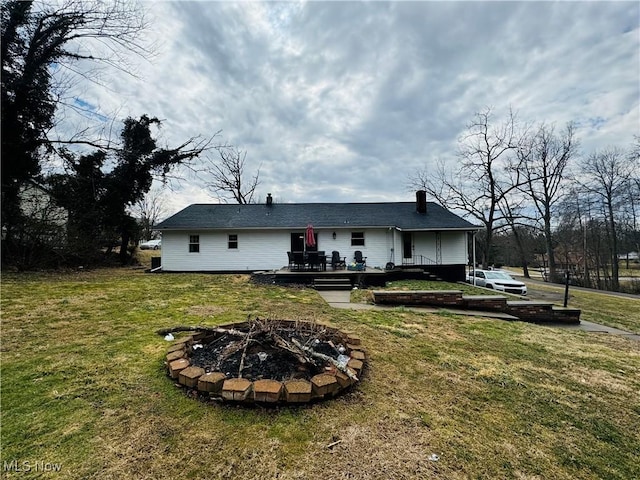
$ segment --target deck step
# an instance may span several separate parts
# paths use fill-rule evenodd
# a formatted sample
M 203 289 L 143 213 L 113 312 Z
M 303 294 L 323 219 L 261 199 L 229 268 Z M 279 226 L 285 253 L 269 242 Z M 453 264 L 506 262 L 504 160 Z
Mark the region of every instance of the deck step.
M 320 278 L 314 278 L 313 286 L 317 290 L 351 290 L 352 287 L 350 278 L 339 278 L 324 277 Z
M 433 274 L 427 270 L 426 269 L 423 273 L 423 274 L 425 278 L 424 279 L 428 281 L 444 281 L 437 275 Z

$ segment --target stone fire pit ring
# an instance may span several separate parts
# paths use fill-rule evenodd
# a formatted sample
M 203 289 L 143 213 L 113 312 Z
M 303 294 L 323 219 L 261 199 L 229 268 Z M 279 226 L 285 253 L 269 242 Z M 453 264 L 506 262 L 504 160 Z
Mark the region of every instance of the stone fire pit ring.
M 158 331 L 159 335 L 186 330 L 188 335 L 177 340 L 169 347 L 165 360 L 168 375 L 178 386 L 211 398 L 231 402 L 249 404 L 300 404 L 332 398 L 357 384 L 365 366 L 366 354 L 359 337 L 320 323 L 289 320 L 256 319 L 213 327 L 177 327 Z M 274 372 L 273 378 L 268 375 Z

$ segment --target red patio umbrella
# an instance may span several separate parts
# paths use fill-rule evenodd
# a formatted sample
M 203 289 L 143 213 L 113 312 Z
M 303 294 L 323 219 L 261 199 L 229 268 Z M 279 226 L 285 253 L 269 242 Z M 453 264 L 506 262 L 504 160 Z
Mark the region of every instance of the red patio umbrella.
M 305 243 L 307 247 L 314 247 L 316 244 L 315 240 L 314 229 L 312 224 L 308 224 L 306 229 L 305 236 Z

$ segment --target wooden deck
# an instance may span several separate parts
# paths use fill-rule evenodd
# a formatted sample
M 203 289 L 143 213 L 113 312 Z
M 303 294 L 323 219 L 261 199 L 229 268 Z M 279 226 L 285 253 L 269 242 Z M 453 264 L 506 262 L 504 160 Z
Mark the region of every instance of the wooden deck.
M 415 266 L 411 268 L 396 268 L 392 270 L 385 270 L 380 268 L 368 267 L 363 271 L 356 271 L 344 269 L 331 270 L 331 266 L 325 270 L 291 270 L 286 266 L 273 270 L 254 272 L 254 276 L 259 282 L 282 284 L 297 284 L 314 285 L 316 279 L 320 281 L 333 278 L 338 279 L 349 279 L 352 286 L 385 286 L 387 281 L 408 280 L 429 280 L 434 281 L 443 280 L 451 282 L 459 281 L 464 279 L 464 266 L 451 266 L 443 265 L 437 269 L 433 266 L 427 269 Z
M 368 267 L 364 270 L 357 270 L 339 269 L 333 270 L 329 265 L 326 270 L 302 270 L 290 269 L 287 267 L 283 267 L 280 269 L 275 271 L 276 274 L 300 274 L 323 275 L 338 275 L 338 276 L 354 274 L 384 274 L 385 270 L 373 267 Z
M 257 272 L 253 275 L 260 276 L 264 276 L 271 279 L 277 284 L 306 284 L 313 285 L 316 279 L 328 279 L 332 278 L 341 279 L 349 279 L 352 286 L 357 286 L 362 284 L 383 286 L 387 278 L 387 271 L 380 269 L 367 266 L 366 270 L 358 271 L 343 269 L 332 270 L 330 267 L 325 270 L 291 270 L 285 266 L 280 269 L 269 271 Z

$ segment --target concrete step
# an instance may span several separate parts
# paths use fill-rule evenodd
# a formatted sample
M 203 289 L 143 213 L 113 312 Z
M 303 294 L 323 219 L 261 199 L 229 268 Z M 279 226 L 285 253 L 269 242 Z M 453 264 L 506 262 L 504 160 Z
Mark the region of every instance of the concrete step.
M 351 282 L 350 278 L 348 277 L 343 277 L 345 276 L 339 277 L 324 276 L 320 277 L 316 277 L 314 278 L 314 282 L 319 284 L 322 283 L 341 283 L 350 284 Z
M 313 285 L 316 290 L 330 291 L 347 290 L 351 290 L 352 288 L 350 284 L 349 285 L 341 284 L 322 284 L 318 285 Z
M 425 275 L 425 280 L 430 281 L 442 281 L 442 278 L 426 270 L 423 273 L 424 277 Z

